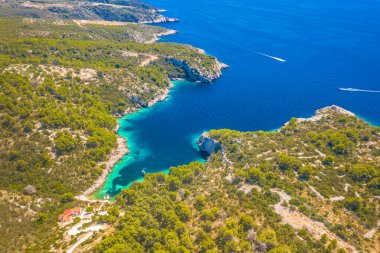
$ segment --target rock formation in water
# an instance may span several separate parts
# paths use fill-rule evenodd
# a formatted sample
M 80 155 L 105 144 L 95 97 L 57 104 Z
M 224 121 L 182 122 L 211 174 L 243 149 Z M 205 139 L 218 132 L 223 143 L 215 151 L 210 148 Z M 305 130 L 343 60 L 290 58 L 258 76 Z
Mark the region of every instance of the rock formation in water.
M 213 66 L 210 66 L 206 68 L 201 68 L 198 66 L 191 67 L 186 61 L 184 61 L 172 58 L 168 58 L 167 61 L 168 61 L 176 66 L 180 67 L 184 70 L 188 77 L 186 78 L 190 81 L 197 81 L 207 83 L 209 83 L 221 77 L 222 75 L 222 69 L 225 69 L 229 67 L 229 66 L 225 64 L 220 62 L 215 58 L 213 64 Z
M 214 152 L 218 151 L 221 147 L 221 143 L 209 137 L 208 133 L 203 133 L 197 142 L 199 147 L 199 150 L 206 153 L 211 154 Z

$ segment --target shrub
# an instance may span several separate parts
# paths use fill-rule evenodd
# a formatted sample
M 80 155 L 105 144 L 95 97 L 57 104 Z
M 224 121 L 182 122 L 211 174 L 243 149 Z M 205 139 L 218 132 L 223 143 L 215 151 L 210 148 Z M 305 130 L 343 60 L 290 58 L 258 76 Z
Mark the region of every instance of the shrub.
M 301 166 L 302 162 L 298 159 L 284 154 L 280 154 L 277 159 L 277 163 L 279 167 L 282 171 L 289 170 L 294 170 L 298 171 L 298 170 Z
M 58 134 L 56 139 L 55 140 L 55 147 L 58 154 L 62 154 L 67 153 L 71 151 L 75 148 L 77 144 L 76 139 L 75 139 L 67 132 L 62 132 Z
M 379 170 L 377 170 L 374 166 L 366 164 L 355 164 L 351 166 L 350 166 L 347 171 L 349 176 L 353 181 L 364 182 L 368 182 L 378 176 L 379 176 Z
M 67 192 L 69 193 L 65 193 L 61 196 L 61 200 L 59 200 L 63 203 L 65 203 L 69 202 L 74 201 L 75 197 L 73 193 L 71 192 Z

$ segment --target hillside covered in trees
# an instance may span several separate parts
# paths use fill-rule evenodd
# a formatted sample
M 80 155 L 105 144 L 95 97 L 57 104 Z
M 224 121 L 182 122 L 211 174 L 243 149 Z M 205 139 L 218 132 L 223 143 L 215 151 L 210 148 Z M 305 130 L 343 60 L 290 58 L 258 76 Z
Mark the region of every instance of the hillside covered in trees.
M 220 144 L 221 148 L 212 153 L 205 165 L 199 162 L 170 169 L 169 176 L 162 173 L 147 175 L 143 183 L 135 183 L 129 190 L 123 190 L 116 200 L 117 211 L 114 207 L 106 219 L 116 229 L 89 252 L 127 252 L 132 248 L 136 252 L 317 252 L 377 252 L 380 247 L 379 243 L 380 235 L 378 228 L 379 221 L 380 159 L 380 128 L 374 127 L 339 107 L 334 106 L 321 109 L 312 119 L 293 119 L 276 132 L 241 132 L 230 130 L 212 130 L 204 136 Z
M 191 80 L 211 81 L 221 75 L 221 65 L 214 57 L 205 55 L 200 50 L 187 45 L 164 43 L 142 44 L 133 38 L 148 38 L 142 40 L 149 40 L 165 29 L 139 25 L 125 24 L 118 26 L 77 24 L 72 21 L 12 18 L 0 20 L 0 188 L 1 208 L 0 233 L 2 237 L 0 245 L 1 251 L 15 252 L 22 249 L 37 252 L 49 250 L 55 240 L 50 238 L 57 235 L 53 228 L 56 227 L 58 214 L 66 207 L 75 205 L 74 196 L 89 187 L 101 174 L 112 151 L 117 145 L 116 118 L 133 109 L 149 106 L 159 98 L 163 98 L 171 87 L 170 78 L 183 78 Z
M 68 19 L 91 20 L 100 20 L 117 21 L 141 23 L 168 22 L 176 21 L 176 19 L 166 17 L 159 13 L 164 11 L 137 0 L 31 0 L 27 1 L 17 0 L 2 0 L 0 3 L 0 17 L 12 17 L 16 16 L 34 18 L 49 18 Z
M 171 86 L 171 80 L 177 78 L 210 83 L 221 75 L 221 69 L 227 67 L 215 58 L 192 46 L 172 43 L 153 43 L 160 36 L 175 32 L 168 29 L 136 23 L 171 21 L 160 14 L 161 10 L 135 0 L 64 0 L 14 1 L 6 0 L 0 3 L 0 60 L 0 252 L 95 252 L 99 253 L 126 252 L 267 252 L 271 253 L 310 252 L 379 252 L 380 246 L 379 218 L 380 192 L 380 128 L 373 126 L 340 107 L 334 106 L 321 109 L 310 119 L 292 119 L 276 132 L 242 132 L 224 129 L 205 132 L 199 141 L 200 151 L 209 153 L 207 163 L 194 162 L 187 165 L 170 168 L 169 174 L 159 173 L 145 175 L 144 182 L 136 182 L 116 196 L 115 201 L 92 200 L 76 198 L 102 175 L 118 143 L 116 119 L 132 111 L 149 106 L 166 97 Z M 86 220 L 76 217 L 66 224 L 57 223 L 61 214 L 73 207 L 82 207 Z M 90 232 L 85 229 L 102 227 Z M 125 23 L 118 21 L 131 21 L 137 24 Z

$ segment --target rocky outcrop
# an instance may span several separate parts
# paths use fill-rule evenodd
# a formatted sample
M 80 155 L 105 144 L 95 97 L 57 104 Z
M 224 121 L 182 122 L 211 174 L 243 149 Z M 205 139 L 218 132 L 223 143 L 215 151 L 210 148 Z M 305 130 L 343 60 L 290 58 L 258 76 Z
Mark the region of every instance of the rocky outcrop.
M 320 109 L 316 111 L 316 115 L 332 113 L 336 113 L 348 116 L 356 116 L 355 114 L 343 108 L 336 105 L 332 105 Z
M 218 78 L 222 76 L 222 69 L 228 68 L 229 66 L 220 62 L 213 56 L 213 67 L 204 68 L 199 64 L 195 64 L 194 63 L 195 67 L 191 67 L 190 64 L 183 60 L 179 60 L 174 58 L 167 58 L 166 60 L 172 64 L 176 66 L 180 67 L 185 71 L 187 76 L 186 80 L 197 82 L 209 83 Z M 162 94 L 157 94 L 155 98 L 149 101 L 145 101 L 137 95 L 132 95 L 130 101 L 135 104 L 137 104 L 137 108 L 141 108 L 150 107 L 156 103 L 164 100 L 167 98 L 169 91 L 173 87 L 168 79 L 169 85 L 160 93 Z
M 143 108 L 150 107 L 152 106 L 158 102 L 163 101 L 168 97 L 169 91 L 172 87 L 171 85 L 164 90 L 162 91 L 161 95 L 158 95 L 153 99 L 149 101 L 145 102 L 143 100 L 138 97 L 134 95 L 131 98 L 131 102 L 137 104 L 137 108 Z
M 205 152 L 209 154 L 216 152 L 221 149 L 221 143 L 211 138 L 208 133 L 203 133 L 197 142 L 200 151 Z
M 356 116 L 355 114 L 336 105 L 332 105 L 320 109 L 315 112 L 315 115 L 309 118 L 298 118 L 297 120 L 298 122 L 313 121 L 317 121 L 321 119 L 326 116 L 333 114 L 336 114 L 348 116 Z
M 162 95 L 159 96 L 152 100 L 147 103 L 147 107 L 151 107 L 152 106 L 158 102 L 164 101 L 168 96 L 169 92 L 169 89 L 165 89 Z
M 217 79 L 221 77 L 222 75 L 222 70 L 225 69 L 229 68 L 230 67 L 226 64 L 219 62 L 215 57 L 215 60 L 214 67 L 210 69 L 211 71 L 211 73 L 208 73 L 204 75 L 201 75 L 201 78 L 203 78 L 202 82 L 212 82 L 212 81 Z
M 178 33 L 178 31 L 176 30 L 171 29 L 167 29 L 166 31 L 154 34 L 154 38 L 150 39 L 152 40 L 145 41 L 145 43 L 153 43 L 158 41 L 161 37 L 171 35 Z
M 225 69 L 229 67 L 229 66 L 225 64 L 220 62 L 215 58 L 214 65 L 213 67 L 209 68 L 203 70 L 199 68 L 191 67 L 187 62 L 172 58 L 167 58 L 167 62 L 168 61 L 176 66 L 181 67 L 186 73 L 188 77 L 186 78 L 190 81 L 209 83 L 221 77 L 222 75 L 222 69 Z
M 179 19 L 166 17 L 160 13 L 164 11 L 138 0 L 106 0 L 85 0 L 77 1 L 55 0 L 46 0 L 42 1 L 36 0 L 23 1 L 5 0 L 1 1 L 1 7 L 2 7 L 9 11 L 0 14 L 0 16 L 19 16 L 39 18 L 74 19 L 91 20 L 97 20 L 116 21 L 140 23 L 152 23 L 175 22 Z
M 140 23 L 147 24 L 160 23 L 177 22 L 180 20 L 176 18 L 172 18 L 166 17 L 162 15 L 159 15 L 149 20 L 147 20 L 139 22 Z
M 134 95 L 131 96 L 131 101 L 132 103 L 140 105 L 142 107 L 144 107 L 144 102 L 138 97 Z

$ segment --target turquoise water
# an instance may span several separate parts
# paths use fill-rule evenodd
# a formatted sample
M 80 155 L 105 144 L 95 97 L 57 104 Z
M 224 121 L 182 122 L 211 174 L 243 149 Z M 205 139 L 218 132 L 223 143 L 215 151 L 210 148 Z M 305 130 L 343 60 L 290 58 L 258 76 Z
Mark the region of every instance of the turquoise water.
M 185 164 L 195 161 L 205 162 L 205 157 L 199 153 L 196 142 L 198 138 L 203 131 L 186 135 L 181 135 L 181 127 L 174 127 L 177 123 L 175 118 L 170 116 L 170 111 L 174 107 L 178 110 L 184 110 L 178 107 L 178 103 L 173 98 L 180 98 L 187 93 L 188 88 L 194 88 L 200 85 L 195 83 L 183 81 L 173 82 L 175 88 L 171 90 L 167 99 L 149 108 L 145 108 L 131 114 L 119 120 L 120 127 L 118 133 L 121 136 L 127 139 L 129 154 L 116 164 L 109 175 L 104 186 L 94 195 L 100 199 L 107 194 L 112 197 L 122 189 L 127 188 L 135 181 L 143 181 L 143 176 L 141 172 L 144 169 L 148 173 L 160 171 L 168 173 L 170 166 Z M 168 123 L 175 128 L 170 131 L 164 131 Z M 152 139 L 156 141 L 154 143 L 162 142 L 162 147 L 152 145 Z M 148 126 L 154 127 L 149 132 L 145 131 Z M 179 147 L 186 148 L 181 152 L 177 152 Z M 142 122 L 146 123 L 139 126 Z
M 141 179 L 141 170 L 144 169 L 148 172 L 163 171 L 173 166 L 204 159 L 196 149 L 195 140 L 204 130 L 226 128 L 245 131 L 262 129 L 267 130 L 278 128 L 292 117 L 310 117 L 316 109 L 333 104 L 339 105 L 378 125 L 380 121 L 380 93 L 360 91 L 343 91 L 338 88 L 351 88 L 376 91 L 380 91 L 380 76 L 378 72 L 380 64 L 380 0 L 348 0 L 342 1 L 316 0 L 211 0 L 207 1 L 195 0 L 170 1 L 148 0 L 152 5 L 169 10 L 166 15 L 180 18 L 181 22 L 162 25 L 181 31 L 176 35 L 165 37 L 163 41 L 186 43 L 205 49 L 207 53 L 214 55 L 231 66 L 220 79 L 211 84 L 180 83 L 171 91 L 169 99 L 150 108 L 127 116 L 126 120 L 121 120 L 120 135 L 127 137 L 131 154 L 127 156 L 116 166 L 99 195 L 106 193 L 113 195 L 135 180 Z

